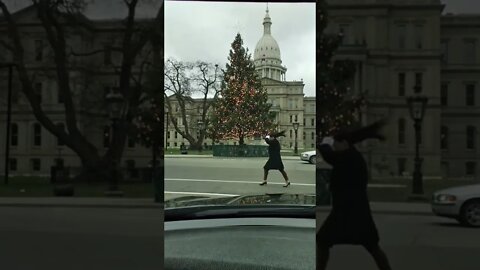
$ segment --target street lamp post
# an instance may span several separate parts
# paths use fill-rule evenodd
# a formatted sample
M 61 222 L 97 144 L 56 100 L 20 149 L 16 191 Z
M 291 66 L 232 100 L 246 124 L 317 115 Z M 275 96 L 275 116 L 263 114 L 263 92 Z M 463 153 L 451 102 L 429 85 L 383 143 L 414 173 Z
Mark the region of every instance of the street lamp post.
M 169 126 L 169 112 L 168 108 L 165 108 L 166 121 L 165 144 L 165 150 L 168 150 L 168 142 Z M 166 154 L 166 151 L 165 152 Z
M 106 95 L 106 100 L 109 107 L 110 118 L 112 122 L 112 126 L 113 134 L 115 134 L 118 129 L 119 123 L 123 114 L 124 98 L 122 94 L 117 92 L 113 91 Z M 109 195 L 120 196 L 122 195 L 122 192 L 118 190 L 118 161 L 114 154 L 112 154 L 113 175 L 110 180 Z M 114 149 L 109 151 L 115 151 Z
M 294 122 L 293 125 L 294 130 L 295 134 L 294 152 L 294 154 L 298 154 L 298 147 L 297 140 L 297 136 L 299 125 L 299 123 L 298 122 Z
M 407 98 L 407 103 L 409 107 L 410 115 L 414 122 L 415 134 L 415 163 L 413 176 L 412 191 L 413 196 L 422 196 L 424 192 L 423 190 L 422 175 L 421 168 L 422 162 L 419 156 L 419 145 L 421 137 L 421 124 L 424 117 L 427 101 L 428 103 L 428 98 L 424 96 L 420 96 L 412 96 Z
M 197 120 L 197 125 L 199 133 L 198 141 L 199 145 L 199 152 L 203 151 L 202 150 L 202 146 L 200 140 L 201 136 L 202 138 L 202 133 L 204 126 L 204 125 L 203 121 L 199 120 L 198 122 Z
M 10 138 L 11 120 L 12 86 L 12 82 L 13 68 L 14 64 L 12 63 L 1 63 L 0 68 L 8 68 L 8 83 L 7 106 L 7 110 L 6 133 L 6 143 L 5 148 L 6 146 L 5 155 L 5 169 L 4 167 L 5 173 L 4 184 L 8 186 L 9 180 L 9 174 L 10 144 Z

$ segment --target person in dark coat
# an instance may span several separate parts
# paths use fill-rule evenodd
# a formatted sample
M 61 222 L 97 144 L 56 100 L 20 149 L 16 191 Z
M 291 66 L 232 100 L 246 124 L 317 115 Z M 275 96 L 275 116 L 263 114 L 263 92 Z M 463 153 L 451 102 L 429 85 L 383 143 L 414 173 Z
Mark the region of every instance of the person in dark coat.
M 271 134 L 265 137 L 265 142 L 269 145 L 268 148 L 269 158 L 263 168 L 264 170 L 264 175 L 263 182 L 259 185 L 267 185 L 267 179 L 269 170 L 279 170 L 283 177 L 286 183 L 283 187 L 288 187 L 290 184 L 287 174 L 284 169 L 284 165 L 282 161 L 280 152 L 281 148 L 280 144 L 277 138 L 281 136 L 285 136 L 284 131 L 280 132 Z
M 332 210 L 317 234 L 317 245 L 318 249 L 317 260 L 317 269 L 325 270 L 328 261 L 330 247 L 339 244 L 363 245 L 373 257 L 379 269 L 384 270 L 392 269 L 385 254 L 379 246 L 379 235 L 371 213 L 367 192 L 368 171 L 366 163 L 361 153 L 355 148 L 354 144 L 372 138 L 383 140 L 385 139 L 378 131 L 387 123 L 382 120 L 369 126 L 353 130 L 344 130 L 332 137 L 324 138 L 321 144 L 317 148 L 324 160 L 332 166 L 330 182 L 330 189 L 332 197 Z

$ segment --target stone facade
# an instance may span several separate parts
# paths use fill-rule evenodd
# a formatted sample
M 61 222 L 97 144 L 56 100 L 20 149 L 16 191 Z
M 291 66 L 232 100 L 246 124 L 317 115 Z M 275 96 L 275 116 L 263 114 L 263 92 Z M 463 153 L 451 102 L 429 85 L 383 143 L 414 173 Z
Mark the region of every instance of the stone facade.
M 420 146 L 420 152 L 423 159 L 423 173 L 425 178 L 452 178 L 456 179 L 478 177 L 479 150 L 478 145 L 479 111 L 478 78 L 475 74 L 478 69 L 478 40 L 480 36 L 480 16 L 442 15 L 443 6 L 439 0 L 418 0 L 410 1 L 388 0 L 382 1 L 330 0 L 330 23 L 328 31 L 334 33 L 343 32 L 345 37 L 343 45 L 337 54 L 339 58 L 348 58 L 356 61 L 357 69 L 354 90 L 360 92 L 366 92 L 369 104 L 363 115 L 363 122 L 368 123 L 387 115 L 391 121 L 387 131 L 388 142 L 372 145 L 363 144 L 361 149 L 368 157 L 373 177 L 409 177 L 413 171 L 415 142 L 413 123 L 409 114 L 406 97 L 414 94 L 414 85 L 420 86 L 420 94 L 428 97 L 428 104 L 422 126 L 422 142 Z M 467 149 L 466 141 L 470 142 L 472 149 Z M 446 149 L 442 149 L 442 143 L 448 145 Z M 467 137 L 467 127 L 470 133 Z
M 77 125 L 80 131 L 98 150 L 101 155 L 107 150 L 112 124 L 105 109 L 105 94 L 118 85 L 118 75 L 110 63 L 119 64 L 120 58 L 116 52 L 110 51 L 89 56 L 75 58 L 70 76 L 73 90 L 75 107 L 77 111 Z M 12 118 L 10 148 L 10 175 L 25 175 L 48 176 L 50 172 L 50 167 L 56 164 L 58 158 L 66 166 L 78 169 L 81 165 L 78 157 L 71 149 L 58 143 L 57 139 L 38 123 L 26 98 L 21 91 L 21 86 L 14 68 L 13 79 Z M 31 75 L 35 76 L 34 87 L 38 92 L 41 99 L 41 107 L 49 118 L 55 123 L 64 125 L 65 119 L 65 108 L 58 91 L 55 78 L 45 74 L 52 73 L 53 57 L 46 36 L 35 11 L 31 6 L 12 14 L 18 24 L 25 51 L 25 58 L 26 66 Z M 77 31 L 69 32 L 67 43 L 73 47 L 77 53 L 84 53 L 102 49 L 107 45 L 119 44 L 121 37 L 119 33 L 121 22 L 117 20 L 90 20 L 85 18 L 84 25 Z M 3 68 L 0 72 L 0 125 L 0 152 L 2 156 L 0 164 L 0 174 L 4 173 L 5 134 L 7 103 L 7 92 L 8 72 Z M 146 167 L 151 158 L 151 151 L 129 140 L 125 148 L 122 163 L 122 167 Z M 0 20 L 0 41 L 9 41 L 5 23 Z M 0 62 L 7 62 L 12 60 L 12 56 L 0 45 Z M 134 72 L 138 72 L 139 65 L 135 65 Z M 89 69 L 92 73 L 84 72 Z

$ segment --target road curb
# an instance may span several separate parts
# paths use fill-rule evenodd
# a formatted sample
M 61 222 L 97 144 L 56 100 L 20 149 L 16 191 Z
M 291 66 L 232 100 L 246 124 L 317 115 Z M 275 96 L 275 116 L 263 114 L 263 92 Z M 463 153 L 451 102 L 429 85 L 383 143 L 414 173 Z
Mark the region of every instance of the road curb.
M 139 204 L 109 204 L 79 203 L 0 203 L 0 207 L 37 208 L 101 208 L 124 209 L 163 209 L 163 203 Z M 430 216 L 436 216 L 432 212 L 422 211 L 408 210 L 404 210 L 372 209 L 373 214 L 399 215 Z M 328 213 L 331 211 L 331 207 L 324 207 L 320 206 L 322 207 L 317 207 L 316 212 L 319 213 Z
M 393 210 L 372 210 L 372 213 L 375 214 L 395 215 L 405 215 L 424 216 L 434 216 L 436 215 L 430 212 L 418 211 L 413 211 Z M 322 209 L 317 209 L 316 212 L 327 213 L 328 213 L 332 210 L 329 208 L 320 208 Z

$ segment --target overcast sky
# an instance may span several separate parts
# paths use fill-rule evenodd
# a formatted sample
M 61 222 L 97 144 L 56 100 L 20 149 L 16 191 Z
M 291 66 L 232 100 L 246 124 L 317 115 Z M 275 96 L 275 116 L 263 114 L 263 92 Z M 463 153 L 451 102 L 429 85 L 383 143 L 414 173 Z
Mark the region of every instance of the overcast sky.
M 165 1 L 165 56 L 184 61 L 193 61 L 200 60 L 218 64 L 224 69 L 231 45 L 237 33 L 240 32 L 245 45 L 253 56 L 256 44 L 263 34 L 263 20 L 265 16 L 266 3 L 229 3 L 185 2 Z M 271 32 L 280 47 L 282 62 L 287 68 L 286 77 L 287 81 L 295 80 L 299 81 L 303 78 L 305 85 L 304 90 L 305 96 L 315 96 L 315 3 L 297 3 L 293 4 L 269 3 L 269 13 L 272 21 Z

